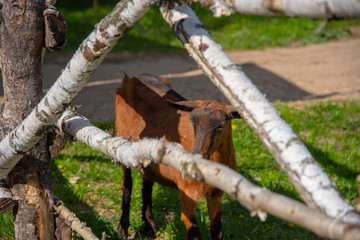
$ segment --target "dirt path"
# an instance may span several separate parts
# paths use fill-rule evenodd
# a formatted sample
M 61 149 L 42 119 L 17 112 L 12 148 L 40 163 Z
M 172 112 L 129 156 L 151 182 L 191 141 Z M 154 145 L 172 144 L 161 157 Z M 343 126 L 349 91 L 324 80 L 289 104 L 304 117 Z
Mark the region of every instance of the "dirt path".
M 304 47 L 286 48 L 280 48 L 252 51 L 241 51 L 227 52 L 231 59 L 242 67 L 245 72 L 265 95 L 269 100 L 294 101 L 308 101 L 314 99 L 355 99 L 360 100 L 360 38 L 355 38 L 320 44 L 309 45 Z M 109 55 L 105 61 L 97 70 L 90 80 L 88 84 L 74 102 L 74 104 L 83 106 L 78 110 L 92 121 L 114 121 L 114 109 L 115 89 L 120 86 L 120 80 L 125 72 L 130 76 L 139 73 L 152 73 L 166 76 L 175 90 L 189 99 L 204 99 L 216 98 L 225 99 L 213 84 L 205 77 L 191 58 L 185 53 L 181 54 L 151 55 L 122 53 Z M 43 72 L 44 76 L 44 87 L 49 88 L 58 76 L 71 56 L 64 54 L 48 54 L 45 58 Z

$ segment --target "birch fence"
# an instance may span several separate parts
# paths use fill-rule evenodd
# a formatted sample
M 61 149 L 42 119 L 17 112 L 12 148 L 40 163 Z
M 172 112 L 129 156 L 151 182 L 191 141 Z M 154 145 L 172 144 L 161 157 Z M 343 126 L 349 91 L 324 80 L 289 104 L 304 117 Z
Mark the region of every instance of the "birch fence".
M 359 17 L 360 13 L 360 6 L 359 1 L 355 0 L 305 0 L 301 1 L 297 0 L 253 0 L 250 2 L 246 0 L 197 0 L 212 10 L 215 16 L 228 15 L 236 13 L 251 15 L 274 16 L 276 15 L 292 17 L 302 17 L 314 19 L 325 18 L 331 19 L 354 18 Z
M 26 152 L 33 147 L 56 122 L 59 128 L 95 149 L 106 154 L 112 159 L 132 168 L 144 165 L 149 161 L 159 162 L 169 165 L 182 172 L 188 177 L 211 184 L 228 193 L 250 211 L 265 221 L 266 212 L 295 223 L 323 237 L 338 239 L 357 239 L 360 235 L 360 217 L 351 205 L 345 201 L 307 149 L 304 144 L 287 123 L 281 119 L 274 108 L 253 84 L 249 78 L 229 59 L 218 44 L 213 41 L 206 29 L 189 6 L 181 5 L 168 8 L 163 5 L 160 9 L 162 15 L 173 29 L 189 53 L 215 85 L 219 88 L 252 128 L 256 131 L 263 142 L 269 149 L 308 206 L 255 185 L 239 174 L 221 165 L 193 156 L 185 151 L 177 144 L 148 139 L 133 143 L 118 137 L 114 138 L 66 110 L 71 102 L 81 90 L 91 75 L 121 37 L 144 16 L 151 6 L 159 4 L 159 0 L 121 0 L 112 12 L 103 19 L 83 42 L 55 83 L 37 106 L 23 122 L 0 142 L 0 178 L 5 177 Z M 294 1 L 280 0 L 276 1 L 256 0 L 250 4 L 246 1 L 238 0 L 212 0 L 207 2 L 216 15 L 236 13 L 271 15 L 282 13 L 288 16 L 299 16 L 315 18 L 334 17 L 339 18 L 356 17 L 360 15 L 360 4 L 359 0 L 341 1 L 332 0 L 315 1 L 303 3 L 304 8 L 299 8 L 289 3 Z M 318 4 L 315 9 L 307 4 Z M 286 207 L 278 208 L 279 202 Z M 216 168 L 217 174 L 213 174 Z

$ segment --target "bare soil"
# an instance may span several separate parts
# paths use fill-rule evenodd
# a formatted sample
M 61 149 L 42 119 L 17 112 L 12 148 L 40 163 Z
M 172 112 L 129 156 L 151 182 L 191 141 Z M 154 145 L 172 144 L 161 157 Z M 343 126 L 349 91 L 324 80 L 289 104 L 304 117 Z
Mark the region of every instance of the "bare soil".
M 279 100 L 286 102 L 307 102 L 317 100 L 340 99 L 347 99 L 360 100 L 360 37 L 350 39 L 344 39 L 326 43 L 287 48 L 279 48 L 251 51 L 231 51 L 227 53 L 232 60 L 241 67 L 254 83 L 267 97 L 271 101 Z M 191 58 L 185 52 L 179 53 L 160 54 L 154 53 L 140 53 L 136 54 L 128 53 L 120 53 L 110 54 L 96 71 L 80 94 L 74 101 L 73 105 L 81 105 L 79 112 L 87 117 L 93 122 L 114 120 L 114 105 L 116 88 L 120 86 L 121 79 L 125 73 L 131 76 L 140 73 L 151 73 L 165 76 L 169 81 L 174 89 L 188 99 L 212 99 L 216 98 L 226 100 L 222 94 L 202 72 Z M 57 78 L 72 54 L 56 53 L 51 53 L 46 55 L 43 69 L 44 87 L 49 88 Z

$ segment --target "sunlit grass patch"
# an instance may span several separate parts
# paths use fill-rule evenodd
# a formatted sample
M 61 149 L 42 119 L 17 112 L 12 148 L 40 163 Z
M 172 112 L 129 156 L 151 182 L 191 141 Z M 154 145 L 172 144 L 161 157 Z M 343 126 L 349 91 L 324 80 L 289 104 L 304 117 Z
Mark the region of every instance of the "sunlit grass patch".
M 228 17 L 215 18 L 210 10 L 202 7 L 198 4 L 193 4 L 192 6 L 195 12 L 211 33 L 216 42 L 220 43 L 224 49 L 228 50 L 235 49 L 262 49 L 267 47 L 296 46 L 312 43 L 324 42 L 335 39 L 353 37 L 349 30 L 351 26 L 360 25 L 359 19 L 351 20 L 341 20 L 331 21 L 325 29 L 322 34 L 316 34 L 316 29 L 325 20 L 313 20 L 301 18 L 250 16 L 238 14 L 234 14 Z M 134 52 L 152 50 L 167 52 L 183 48 L 172 28 L 168 25 L 162 17 L 157 7 L 154 7 L 123 37 L 115 47 L 115 51 L 130 51 Z M 83 4 L 66 1 L 57 3 L 57 7 L 61 10 L 67 22 L 68 28 L 67 45 L 66 50 L 75 50 L 83 40 L 93 30 L 95 25 L 111 11 L 115 5 L 115 3 L 106 2 L 100 3 L 99 7 L 94 8 L 88 4 Z

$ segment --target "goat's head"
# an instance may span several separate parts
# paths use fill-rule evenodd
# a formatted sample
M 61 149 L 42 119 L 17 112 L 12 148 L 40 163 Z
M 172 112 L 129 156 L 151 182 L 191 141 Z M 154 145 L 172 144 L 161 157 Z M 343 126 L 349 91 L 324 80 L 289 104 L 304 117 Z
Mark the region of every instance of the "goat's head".
M 193 125 L 194 131 L 195 145 L 193 151 L 193 153 L 199 154 L 203 157 L 209 159 L 211 155 L 215 152 L 222 142 L 225 131 L 227 127 L 231 128 L 229 120 L 236 118 L 241 118 L 240 114 L 236 110 L 233 106 L 227 105 L 222 102 L 218 100 L 210 100 L 184 101 L 174 102 L 167 100 L 168 104 L 173 107 L 177 109 L 190 112 L 190 117 Z

